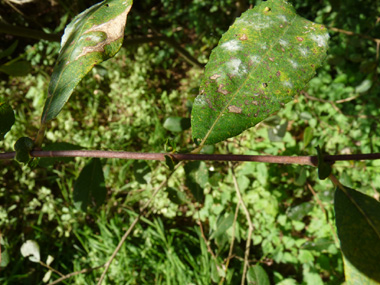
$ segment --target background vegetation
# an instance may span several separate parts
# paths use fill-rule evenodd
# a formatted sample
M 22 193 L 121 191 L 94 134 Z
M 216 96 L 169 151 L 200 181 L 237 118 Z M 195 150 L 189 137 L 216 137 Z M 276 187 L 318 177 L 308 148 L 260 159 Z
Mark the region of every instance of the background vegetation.
M 39 243 L 43 262 L 50 255 L 54 257 L 52 267 L 63 274 L 104 264 L 154 188 L 162 182 L 170 171 L 163 163 L 109 159 L 103 161 L 107 193 L 106 203 L 100 207 L 90 206 L 85 213 L 73 203 L 72 191 L 76 180 L 87 159 L 77 158 L 51 163 L 41 159 L 40 166 L 32 170 L 13 161 L 0 161 L 0 219 L 2 258 L 0 277 L 1 284 L 41 284 L 47 269 L 22 257 L 20 247 L 28 239 Z M 361 35 L 353 36 L 331 30 L 329 58 L 305 90 L 276 115 L 237 137 L 208 148 L 209 152 L 242 154 L 315 155 L 315 146 L 324 145 L 327 152 L 337 154 L 380 152 L 379 44 L 368 38 L 380 38 L 380 6 L 378 1 L 292 1 L 299 14 L 307 19 Z M 166 189 L 160 192 L 119 253 L 108 274 L 108 284 L 140 284 L 144 283 L 187 284 L 207 284 L 220 282 L 225 271 L 227 284 L 240 283 L 248 225 L 243 210 L 238 211 L 236 226 L 232 227 L 238 201 L 233 184 L 233 173 L 228 163 L 190 162 L 175 173 Z M 187 151 L 194 147 L 189 129 L 175 128 L 168 117 L 190 118 L 191 105 L 197 93 L 203 70 L 190 64 L 165 42 L 133 44 L 128 45 L 114 58 L 98 66 L 80 83 L 69 102 L 47 131 L 44 143 L 65 142 L 87 149 L 123 150 L 140 152 Z M 316 169 L 306 166 L 268 165 L 260 163 L 237 163 L 232 166 L 254 225 L 249 276 L 253 276 L 258 264 L 265 270 L 272 284 L 339 284 L 344 281 L 342 259 L 332 230 L 334 213 L 332 205 L 334 188 L 330 182 L 317 180 Z M 237 16 L 256 1 L 209 0 L 205 1 L 149 1 L 136 1 L 129 15 L 126 31 L 127 39 L 164 35 L 176 41 L 201 63 L 205 64 L 212 49 Z M 0 67 L 0 99 L 8 101 L 15 111 L 16 123 L 0 145 L 2 151 L 12 151 L 14 142 L 21 136 L 34 137 L 37 131 L 50 77 L 59 49 L 59 43 L 13 36 L 9 34 L 0 34 L 0 48 L 5 49 L 18 42 L 12 54 L 0 59 L 0 65 L 15 61 L 23 62 L 21 73 L 11 74 Z M 98 1 L 35 1 L 22 5 L 2 0 L 0 5 L 2 22 L 59 34 L 71 18 Z M 379 199 L 380 179 L 380 161 L 336 163 L 334 171 L 343 184 Z M 65 284 L 93 284 L 102 272 L 94 271 L 67 279 Z M 226 269 L 231 241 L 236 236 L 231 258 Z M 57 279 L 60 275 L 53 273 L 52 278 Z

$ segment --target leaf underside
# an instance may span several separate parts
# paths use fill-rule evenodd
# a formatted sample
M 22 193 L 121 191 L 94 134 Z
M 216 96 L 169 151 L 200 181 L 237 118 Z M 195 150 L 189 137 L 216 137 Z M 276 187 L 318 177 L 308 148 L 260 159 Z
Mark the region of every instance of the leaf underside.
M 124 28 L 126 23 L 127 15 L 131 8 L 132 4 L 132 0 L 106 0 L 91 7 L 75 17 L 71 23 L 66 28 L 61 43 L 61 50 L 49 84 L 48 95 L 44 108 L 41 121 L 45 123 L 55 118 L 68 100 L 74 89 L 84 76 L 96 65 L 112 57 L 118 52 L 121 47 L 124 35 Z
M 338 188 L 335 193 L 334 204 L 337 230 L 341 245 L 341 249 L 345 260 L 345 273 L 347 284 L 380 284 L 380 278 L 380 203 L 373 198 L 348 187 L 344 187 L 344 191 Z
M 282 0 L 269 0 L 242 14 L 222 37 L 217 47 L 213 50 L 205 70 L 205 74 L 200 87 L 200 93 L 195 100 L 192 113 L 192 123 L 193 139 L 202 139 L 204 144 L 213 144 L 234 136 L 255 125 L 278 110 L 293 98 L 315 74 L 315 70 L 321 65 L 326 56 L 328 36 L 326 28 L 321 25 L 311 22 L 297 15 L 292 5 Z
M 102 165 L 99 158 L 93 158 L 82 170 L 74 186 L 73 197 L 75 206 L 83 211 L 87 211 L 87 206 L 92 204 L 93 201 L 96 206 L 100 206 L 104 202 L 106 198 L 107 190 L 105 186 L 104 173 L 103 175 Z

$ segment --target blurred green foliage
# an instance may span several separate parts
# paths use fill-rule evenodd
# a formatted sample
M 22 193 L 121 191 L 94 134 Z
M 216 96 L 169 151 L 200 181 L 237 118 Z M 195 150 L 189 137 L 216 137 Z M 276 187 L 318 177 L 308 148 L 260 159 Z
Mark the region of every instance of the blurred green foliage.
M 73 191 L 75 182 L 88 159 L 77 158 L 70 161 L 56 161 L 32 170 L 14 161 L 0 161 L 0 218 L 2 257 L 0 283 L 5 284 L 41 284 L 47 269 L 21 256 L 20 247 L 27 240 L 35 240 L 39 245 L 43 262 L 51 254 L 55 259 L 51 266 L 64 274 L 105 263 L 143 204 L 170 171 L 162 162 L 138 163 L 113 159 L 102 159 L 107 194 L 106 203 L 98 208 L 89 207 L 86 213 L 74 207 Z M 241 208 L 235 223 L 230 224 L 238 202 L 228 164 L 221 162 L 190 163 L 178 169 L 170 180 L 166 191 L 161 191 L 110 267 L 107 282 L 117 284 L 166 283 L 183 284 L 187 283 L 202 284 L 218 283 L 224 277 L 227 284 L 240 283 L 248 225 Z M 67 142 L 86 149 L 106 149 L 145 152 L 162 152 L 166 148 L 174 148 L 178 153 L 194 148 L 190 131 L 172 132 L 163 126 L 168 117 L 189 118 L 192 102 L 196 96 L 203 71 L 188 64 L 172 48 L 161 42 L 127 46 L 114 58 L 94 68 L 79 85 L 69 102 L 47 130 L 45 144 Z M 339 154 L 380 152 L 380 103 L 379 66 L 374 42 L 366 38 L 330 31 L 330 47 L 327 61 L 304 91 L 274 117 L 237 137 L 216 145 L 213 150 L 218 153 L 292 155 L 315 155 L 315 147 L 322 144 L 329 154 Z M 318 181 L 316 169 L 307 166 L 236 163 L 234 167 L 240 189 L 254 224 L 248 279 L 261 278 L 263 268 L 272 284 L 339 284 L 344 281 L 342 258 L 332 234 L 334 188 L 329 181 Z M 189 1 L 136 1 L 128 19 L 127 34 L 131 38 L 159 34 L 170 36 L 201 62 L 205 63 L 212 49 L 237 16 L 256 1 L 233 1 L 225 0 Z M 14 108 L 16 123 L 0 144 L 1 151 L 11 151 L 18 137 L 34 137 L 37 131 L 51 73 L 59 48 L 59 43 L 18 38 L 19 42 L 13 54 L 1 59 L 0 65 L 20 56 L 31 64 L 33 70 L 23 78 L 0 73 L 0 102 L 6 101 Z M 380 38 L 378 16 L 380 12 L 379 3 L 370 0 L 356 1 L 323 0 L 319 1 L 293 1 L 298 14 L 312 21 L 375 38 Z M 8 13 L 1 16 L 6 22 L 60 33 L 69 19 L 97 1 L 54 1 L 42 1 L 18 7 L 24 15 L 16 12 L 3 1 L 0 6 Z M 335 163 L 333 170 L 343 184 L 377 198 L 380 187 L 380 161 L 350 162 Z M 91 284 L 101 275 L 99 270 L 69 278 L 65 284 Z M 232 258 L 226 273 L 224 268 L 235 224 L 235 240 Z M 0 34 L 1 49 L 5 50 L 15 41 L 16 37 Z M 199 223 L 208 242 L 207 247 Z

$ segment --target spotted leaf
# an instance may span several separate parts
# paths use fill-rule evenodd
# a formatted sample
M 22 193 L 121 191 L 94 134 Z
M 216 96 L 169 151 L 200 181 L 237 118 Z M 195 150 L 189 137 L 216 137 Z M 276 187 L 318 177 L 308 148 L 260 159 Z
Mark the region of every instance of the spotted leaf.
M 292 5 L 283 0 L 269 0 L 260 4 L 253 9 L 246 11 L 230 28 L 222 37 L 217 47 L 213 50 L 205 70 L 205 74 L 200 87 L 200 93 L 195 100 L 192 113 L 192 122 L 193 138 L 202 140 L 202 144 L 213 144 L 234 136 L 255 125 L 273 113 L 277 111 L 294 97 L 314 75 L 316 70 L 322 63 L 326 56 L 328 36 L 327 30 L 324 26 L 311 22 L 297 15 Z
M 48 95 L 44 108 L 42 118 L 42 124 L 55 118 L 68 100 L 76 86 L 87 73 L 97 64 L 114 56 L 119 50 L 122 44 L 127 16 L 132 6 L 132 0 L 106 0 L 91 7 L 75 17 L 71 23 L 66 28 L 61 43 L 61 50 L 49 84 Z

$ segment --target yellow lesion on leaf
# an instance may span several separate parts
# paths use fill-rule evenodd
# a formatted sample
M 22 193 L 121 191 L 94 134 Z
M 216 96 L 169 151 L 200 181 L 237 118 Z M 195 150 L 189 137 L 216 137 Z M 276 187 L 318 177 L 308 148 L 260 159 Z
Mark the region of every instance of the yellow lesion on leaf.
M 124 29 L 127 19 L 127 15 L 131 8 L 130 4 L 122 13 L 109 21 L 98 25 L 95 25 L 86 31 L 84 34 L 88 34 L 92 32 L 102 32 L 106 34 L 106 39 L 98 43 L 94 46 L 83 47 L 82 52 L 74 59 L 76 60 L 80 57 L 84 56 L 89 53 L 96 52 L 104 52 L 104 47 L 109 44 L 123 37 L 124 35 Z

